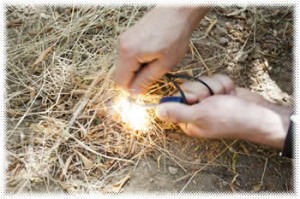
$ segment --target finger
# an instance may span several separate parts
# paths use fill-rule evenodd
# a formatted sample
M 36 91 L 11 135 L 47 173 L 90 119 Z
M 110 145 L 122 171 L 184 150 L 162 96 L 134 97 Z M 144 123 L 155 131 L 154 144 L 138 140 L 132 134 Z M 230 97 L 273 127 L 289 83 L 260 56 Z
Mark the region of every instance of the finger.
M 196 81 L 190 82 L 191 81 L 183 83 L 181 87 L 182 87 L 183 92 L 188 93 L 193 93 L 198 99 L 200 101 L 205 98 L 210 96 L 209 90 L 201 83 L 200 83 Z
M 175 123 L 190 123 L 195 121 L 196 117 L 195 110 L 193 106 L 186 105 L 178 103 L 166 103 L 159 105 L 156 110 L 156 114 L 161 120 L 168 121 Z
M 226 75 L 221 74 L 217 74 L 212 77 L 215 78 L 221 83 L 221 84 L 223 88 L 222 90 L 224 93 L 218 93 L 221 94 L 233 94 L 234 96 L 235 92 L 235 85 L 232 80 L 231 78 Z M 219 91 L 221 92 L 221 90 Z
M 144 93 L 151 84 L 151 83 L 165 74 L 169 70 L 164 67 L 161 61 L 157 60 L 152 62 L 147 65 L 140 71 L 136 75 L 130 87 L 132 88 L 134 93 L 137 94 Z
M 198 79 L 201 79 L 203 81 L 213 90 L 214 94 L 230 94 L 233 89 L 234 91 L 235 86 L 233 82 L 228 76 L 220 74 L 217 74 L 212 77 L 202 77 Z M 208 92 L 208 89 L 207 90 Z
M 120 54 L 117 60 L 116 65 L 116 69 L 114 77 L 114 81 L 121 87 L 125 89 L 129 89 L 130 88 L 130 84 L 132 81 L 135 75 L 135 71 L 136 71 L 139 69 L 140 65 L 134 58 L 128 57 L 123 56 L 125 55 Z
M 187 102 L 187 104 L 191 105 L 199 102 L 199 100 L 197 96 L 198 95 L 196 95 L 193 93 L 188 92 L 184 92 L 185 97 Z M 180 96 L 182 95 L 178 92 L 177 92 L 172 96 Z
M 184 133 L 191 137 L 198 138 L 202 138 L 206 137 L 203 131 L 200 127 L 195 125 L 192 123 L 180 123 L 179 125 L 181 129 L 182 129 Z
M 235 89 L 235 86 L 232 81 L 228 76 L 218 74 L 218 75 L 213 76 L 212 78 L 206 77 L 201 77 L 200 79 L 206 83 L 212 90 L 215 94 L 227 94 L 234 93 Z M 186 92 L 192 93 L 196 95 L 199 99 L 200 101 L 210 96 L 210 93 L 207 87 L 201 83 L 196 81 L 189 81 L 191 82 L 186 82 L 182 85 L 182 89 Z

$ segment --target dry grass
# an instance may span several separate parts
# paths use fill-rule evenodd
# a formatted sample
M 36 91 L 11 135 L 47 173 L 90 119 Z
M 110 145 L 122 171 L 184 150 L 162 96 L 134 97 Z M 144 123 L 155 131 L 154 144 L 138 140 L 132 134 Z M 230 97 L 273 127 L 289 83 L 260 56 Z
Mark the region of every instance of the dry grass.
M 117 48 L 117 39 L 120 32 L 132 24 L 146 8 L 135 8 L 117 7 L 113 8 L 91 7 L 85 8 L 25 7 L 7 7 L 8 49 L 7 77 L 8 93 L 6 104 L 10 127 L 8 128 L 7 141 L 8 158 L 10 162 L 7 188 L 9 192 L 18 192 L 32 189 L 34 183 L 43 182 L 46 186 L 52 182 L 59 184 L 67 191 L 89 191 L 103 188 L 109 177 L 126 168 L 133 165 L 143 154 L 152 150 L 155 145 L 163 142 L 161 131 L 154 126 L 147 133 L 135 132 L 124 127 L 121 122 L 117 122 L 112 119 L 112 108 L 113 100 L 119 93 L 111 79 Z

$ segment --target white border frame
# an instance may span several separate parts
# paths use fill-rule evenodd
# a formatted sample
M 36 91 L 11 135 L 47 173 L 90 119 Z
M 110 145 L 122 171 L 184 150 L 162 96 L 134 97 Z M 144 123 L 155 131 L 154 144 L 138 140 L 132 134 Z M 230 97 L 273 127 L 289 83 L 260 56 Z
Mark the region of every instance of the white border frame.
M 117 0 L 110 0 L 105 1 L 101 0 L 83 0 L 57 0 L 46 1 L 36 0 L 5 0 L 1 2 L 0 11 L 1 16 L 0 19 L 0 39 L 1 43 L 0 50 L 1 51 L 0 56 L 0 90 L 2 93 L 0 96 L 0 144 L 2 146 L 2 150 L 0 150 L 0 198 L 12 197 L 13 198 L 24 198 L 31 197 L 29 198 L 50 197 L 57 196 L 67 198 L 81 197 L 82 195 L 73 196 L 75 195 L 49 194 L 36 194 L 38 195 L 23 194 L 7 195 L 5 192 L 5 170 L 7 166 L 7 163 L 5 159 L 5 144 L 4 140 L 6 131 L 5 122 L 5 98 L 6 94 L 5 85 L 5 58 L 6 60 L 5 51 L 5 28 L 6 30 L 5 21 L 5 5 L 12 4 L 35 4 L 39 5 L 52 4 L 60 5 L 73 4 L 82 5 L 86 4 L 91 5 L 96 4 L 100 4 L 104 6 L 125 4 L 146 5 L 195 5 L 199 4 L 216 5 L 242 5 L 240 6 L 249 5 L 277 5 L 295 5 L 295 32 L 294 39 L 295 37 L 294 50 L 294 77 L 295 103 L 296 113 L 298 113 L 296 121 L 296 132 L 299 132 L 299 125 L 300 119 L 299 115 L 300 111 L 300 107 L 298 103 L 300 91 L 299 80 L 300 71 L 299 66 L 299 57 L 300 53 L 299 49 L 300 45 L 299 37 L 300 31 L 300 22 L 299 1 L 295 0 L 264 0 L 263 2 L 258 0 L 232 0 L 220 3 L 218 0 L 210 0 L 205 1 L 201 0 L 190 0 L 183 2 L 179 0 L 175 1 L 167 1 L 163 2 L 160 0 L 153 0 L 149 1 L 145 0 L 129 0 L 125 1 Z M 260 194 L 242 193 L 235 194 L 231 193 L 223 193 L 219 194 L 215 193 L 195 194 L 185 194 L 181 195 L 177 194 L 137 194 L 103 195 L 95 194 L 83 195 L 85 196 L 98 198 L 101 197 L 130 197 L 128 198 L 136 197 L 151 198 L 149 197 L 178 198 L 184 196 L 188 196 L 194 198 L 199 198 L 199 196 L 212 198 L 217 197 L 228 198 L 226 197 L 235 198 L 239 198 L 243 197 L 252 198 L 272 198 L 276 197 L 293 198 L 299 198 L 299 188 L 298 184 L 299 176 L 299 162 L 298 158 L 299 152 L 298 140 L 300 135 L 295 132 L 295 156 L 294 160 L 295 194 L 275 193 L 264 193 Z

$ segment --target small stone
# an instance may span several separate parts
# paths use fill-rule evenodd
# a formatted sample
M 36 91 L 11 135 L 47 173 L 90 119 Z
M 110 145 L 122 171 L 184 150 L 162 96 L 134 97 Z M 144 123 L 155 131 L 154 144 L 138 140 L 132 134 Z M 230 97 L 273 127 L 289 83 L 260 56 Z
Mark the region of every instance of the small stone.
M 245 53 L 241 55 L 238 60 L 239 63 L 244 62 L 247 60 L 248 56 L 248 55 L 249 54 Z
M 227 35 L 228 33 L 227 29 L 221 26 L 217 25 L 216 28 L 216 33 L 219 35 Z
M 225 24 L 226 28 L 232 28 L 232 24 L 230 22 L 226 22 Z M 252 23 L 253 23 L 253 22 L 252 21 Z
M 170 166 L 169 167 L 168 169 L 170 174 L 173 175 L 177 174 L 178 172 L 178 168 Z
M 40 13 L 40 17 L 47 20 L 48 18 L 49 20 L 50 16 L 44 13 Z
M 261 58 L 261 54 L 257 53 L 255 53 L 252 55 L 252 59 L 256 59 Z
M 221 44 L 227 44 L 229 41 L 227 38 L 223 37 L 222 36 L 219 40 Z
M 150 180 L 150 183 L 154 182 L 154 179 L 152 178 L 150 178 L 149 182 Z
M 36 106 L 40 106 L 42 104 L 42 100 L 40 99 L 36 99 L 34 102 L 35 107 Z

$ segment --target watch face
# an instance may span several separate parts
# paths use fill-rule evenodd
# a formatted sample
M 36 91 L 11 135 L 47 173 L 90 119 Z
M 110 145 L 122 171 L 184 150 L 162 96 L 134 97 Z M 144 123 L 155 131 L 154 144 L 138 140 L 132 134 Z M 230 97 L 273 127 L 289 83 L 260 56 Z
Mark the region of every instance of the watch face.
M 290 116 L 290 120 L 295 123 L 298 123 L 295 121 L 298 121 L 299 123 L 300 119 L 299 115 L 296 115 L 294 114 Z

